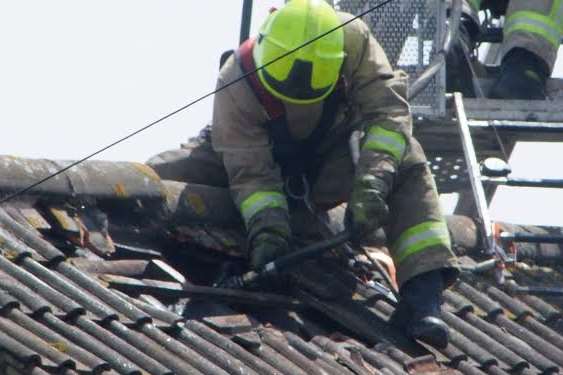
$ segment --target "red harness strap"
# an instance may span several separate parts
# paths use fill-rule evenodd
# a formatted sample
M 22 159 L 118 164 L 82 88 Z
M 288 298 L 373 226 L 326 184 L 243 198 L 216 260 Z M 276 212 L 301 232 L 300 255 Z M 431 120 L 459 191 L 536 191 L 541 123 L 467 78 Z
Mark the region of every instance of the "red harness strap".
M 247 39 L 236 52 L 236 58 L 252 91 L 267 113 L 269 118 L 263 125 L 268 130 L 273 146 L 272 152 L 274 159 L 281 167 L 283 176 L 301 176 L 314 170 L 312 164 L 316 159 L 315 153 L 319 144 L 334 123 L 338 109 L 342 103 L 346 101 L 346 88 L 345 81 L 341 75 L 334 91 L 323 101 L 323 111 L 318 125 L 305 140 L 297 140 L 291 135 L 287 122 L 285 107 L 282 101 L 269 92 L 261 83 L 256 73 L 256 66 L 252 54 L 255 39 Z
M 246 79 L 259 101 L 263 105 L 271 120 L 279 118 L 285 115 L 285 108 L 281 100 L 272 95 L 260 82 L 256 73 L 256 67 L 252 53 L 255 42 L 255 38 L 249 38 L 242 44 L 236 52 L 236 56 L 239 63 L 244 74 L 253 73 L 248 75 Z M 334 91 L 340 92 L 344 98 L 347 91 L 347 84 L 343 76 L 340 76 Z
M 259 101 L 265 109 L 268 115 L 271 120 L 279 118 L 285 115 L 285 109 L 281 100 L 272 95 L 260 82 L 256 73 L 252 73 L 247 76 L 246 79 Z M 256 70 L 256 66 L 252 54 L 255 38 L 248 38 L 239 48 L 236 53 L 240 65 L 244 74 L 247 74 Z

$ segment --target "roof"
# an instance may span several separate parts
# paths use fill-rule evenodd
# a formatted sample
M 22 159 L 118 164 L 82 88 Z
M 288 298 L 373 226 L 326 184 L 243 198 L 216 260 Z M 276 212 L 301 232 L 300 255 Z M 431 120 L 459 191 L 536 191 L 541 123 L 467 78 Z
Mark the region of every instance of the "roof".
M 159 180 L 150 169 L 137 163 L 86 162 L 0 207 L 0 349 L 0 367 L 4 373 L 19 374 L 73 373 L 132 374 L 426 374 L 449 373 L 478 374 L 519 374 L 558 373 L 563 366 L 563 323 L 561 299 L 509 293 L 486 275 L 466 275 L 444 295 L 444 317 L 451 330 L 451 344 L 443 351 L 410 341 L 388 323 L 394 305 L 333 259 L 308 262 L 291 273 L 286 294 L 278 290 L 240 291 L 208 287 L 227 260 L 236 265 L 241 236 L 236 212 L 229 205 L 228 193 L 219 189 Z M 1 196 L 17 191 L 65 163 L 52 161 L 0 157 Z M 514 279 L 522 285 L 561 286 L 561 266 L 532 265 L 514 270 Z M 462 259 L 469 265 L 476 257 L 467 244 Z

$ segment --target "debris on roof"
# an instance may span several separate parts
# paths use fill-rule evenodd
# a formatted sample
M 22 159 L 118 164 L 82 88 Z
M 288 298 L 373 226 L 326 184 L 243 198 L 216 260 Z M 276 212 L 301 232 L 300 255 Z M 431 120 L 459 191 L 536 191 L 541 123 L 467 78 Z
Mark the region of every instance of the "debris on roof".
M 512 289 L 497 286 L 489 276 L 468 274 L 444 294 L 444 317 L 451 330 L 451 344 L 442 351 L 409 340 L 387 322 L 395 306 L 336 259 L 330 257 L 304 263 L 283 280 L 284 294 L 278 286 L 265 290 L 234 290 L 210 287 L 225 263 L 243 263 L 241 222 L 225 190 L 159 180 L 147 167 L 132 163 L 86 162 L 56 179 L 8 202 L 0 208 L 0 340 L 2 373 L 18 374 L 75 373 L 110 374 L 474 374 L 556 374 L 563 368 L 563 320 L 561 298 L 548 295 L 519 294 L 514 285 L 549 288 L 561 286 L 561 263 L 550 259 L 513 269 Z M 0 195 L 5 196 L 48 174 L 58 162 L 0 157 L 0 174 L 10 177 L 0 181 Z M 466 217 L 448 218 L 464 265 L 475 265 L 479 260 L 477 238 Z

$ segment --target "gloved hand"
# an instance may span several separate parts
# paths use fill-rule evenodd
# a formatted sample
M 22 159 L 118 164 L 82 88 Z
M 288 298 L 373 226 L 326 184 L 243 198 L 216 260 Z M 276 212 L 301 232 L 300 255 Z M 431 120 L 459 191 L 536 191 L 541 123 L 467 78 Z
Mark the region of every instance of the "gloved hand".
M 250 265 L 253 270 L 260 270 L 264 265 L 289 252 L 289 244 L 287 239 L 280 234 L 273 232 L 262 232 L 253 239 L 250 252 Z
M 367 235 L 374 232 L 385 223 L 389 212 L 388 206 L 384 199 L 384 195 L 383 191 L 387 189 L 382 180 L 372 175 L 366 174 L 356 179 L 351 197 L 348 203 L 345 219 L 346 228 L 351 232 L 351 239 L 353 243 L 358 244 Z

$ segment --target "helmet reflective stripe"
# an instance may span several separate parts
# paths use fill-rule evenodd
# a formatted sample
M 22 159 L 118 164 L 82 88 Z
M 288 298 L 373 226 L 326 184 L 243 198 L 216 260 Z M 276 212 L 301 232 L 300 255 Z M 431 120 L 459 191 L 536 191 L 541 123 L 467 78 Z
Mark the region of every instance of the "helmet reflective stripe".
M 315 89 L 309 84 L 312 73 L 313 67 L 312 63 L 296 59 L 292 66 L 288 77 L 283 81 L 279 81 L 269 74 L 266 68 L 261 73 L 261 77 L 270 92 L 283 93 L 283 98 L 280 93 L 276 96 L 289 101 L 316 101 L 328 95 L 333 90 L 333 85 Z
M 286 210 L 288 209 L 286 197 L 282 194 L 278 192 L 268 191 L 259 191 L 252 194 L 241 203 L 240 208 L 241 213 L 247 226 L 252 218 L 259 212 L 267 208 L 281 208 Z
M 262 85 L 275 96 L 282 100 L 299 104 L 312 103 L 323 99 L 331 93 L 337 83 L 344 56 L 344 32 L 340 28 L 303 47 L 258 71 L 258 76 Z M 257 67 L 263 66 L 289 52 L 339 26 L 341 23 L 334 9 L 323 0 L 291 0 L 282 9 L 272 12 L 261 28 L 260 33 L 253 50 L 253 56 Z
M 381 127 L 373 125 L 369 128 L 363 148 L 369 150 L 379 152 L 384 152 L 390 154 L 397 162 L 401 162 L 405 152 L 406 146 L 405 136 L 399 132 L 391 131 Z
M 425 250 L 431 247 L 440 246 L 450 248 L 450 236 L 445 222 L 441 221 L 428 221 L 409 228 L 401 234 L 397 241 L 393 244 L 394 261 L 398 264 L 410 256 Z

